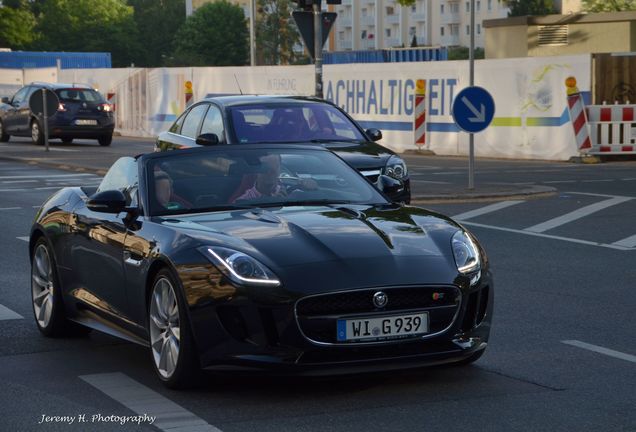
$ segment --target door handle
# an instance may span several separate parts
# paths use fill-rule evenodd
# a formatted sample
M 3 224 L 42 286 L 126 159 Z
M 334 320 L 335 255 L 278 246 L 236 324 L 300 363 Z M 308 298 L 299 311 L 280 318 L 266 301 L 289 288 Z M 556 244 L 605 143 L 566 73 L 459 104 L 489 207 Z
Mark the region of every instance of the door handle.
M 123 253 L 124 262 L 127 264 L 137 267 L 141 266 L 143 259 L 141 256 L 131 252 L 132 251 L 125 250 Z M 139 259 L 136 258 L 139 257 Z

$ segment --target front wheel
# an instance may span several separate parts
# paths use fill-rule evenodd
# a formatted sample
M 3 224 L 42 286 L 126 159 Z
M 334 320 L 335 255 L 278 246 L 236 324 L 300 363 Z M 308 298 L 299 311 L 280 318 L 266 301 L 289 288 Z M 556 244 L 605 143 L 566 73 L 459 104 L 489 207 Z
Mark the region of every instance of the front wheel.
M 31 137 L 34 144 L 39 145 L 43 145 L 44 143 L 44 135 L 39 122 L 38 120 L 34 119 L 31 123 Z
M 6 132 L 2 121 L 0 121 L 0 142 L 5 142 L 9 141 L 10 137 Z
M 106 135 L 98 138 L 98 142 L 100 146 L 108 146 L 111 144 L 112 140 L 112 135 Z
M 186 312 L 186 305 L 177 291 L 178 287 L 173 276 L 169 270 L 164 269 L 157 274 L 149 297 L 148 322 L 153 364 L 156 372 L 161 381 L 169 388 L 183 388 L 191 386 L 199 373 L 200 369 Z

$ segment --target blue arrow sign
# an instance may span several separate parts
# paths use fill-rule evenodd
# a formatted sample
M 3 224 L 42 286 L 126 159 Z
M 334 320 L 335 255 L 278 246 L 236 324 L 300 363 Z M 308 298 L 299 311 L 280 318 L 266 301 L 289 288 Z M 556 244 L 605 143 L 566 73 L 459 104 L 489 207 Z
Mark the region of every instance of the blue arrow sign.
M 493 119 L 495 111 L 495 103 L 490 93 L 481 87 L 474 86 L 468 87 L 459 92 L 455 98 L 452 108 L 452 115 L 455 122 L 459 128 L 466 132 L 473 133 L 480 132 L 487 128 Z

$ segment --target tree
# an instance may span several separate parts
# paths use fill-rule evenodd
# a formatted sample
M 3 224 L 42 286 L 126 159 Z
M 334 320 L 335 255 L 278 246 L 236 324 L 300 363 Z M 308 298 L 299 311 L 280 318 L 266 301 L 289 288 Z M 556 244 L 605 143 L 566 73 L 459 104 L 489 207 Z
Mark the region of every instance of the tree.
M 397 0 L 397 4 L 398 3 L 402 6 L 411 6 L 415 4 L 416 2 L 416 0 Z
M 556 12 L 553 0 L 507 0 L 506 3 L 510 9 L 509 16 L 517 16 L 540 15 L 548 15 Z
M 134 9 L 134 18 L 139 34 L 143 39 L 145 48 L 140 58 L 136 63 L 140 66 L 149 67 L 155 67 L 165 65 L 172 54 L 172 43 L 174 36 L 185 21 L 185 0 L 127 0 Z
M 465 60 L 469 59 L 469 48 L 461 46 L 459 47 L 452 47 L 448 49 L 448 60 Z M 484 59 L 485 53 L 483 48 L 475 48 L 474 53 L 474 59 Z
M 24 5 L 19 2 L 9 2 L 5 1 L 3 6 L 0 6 L 0 41 L 0 47 L 16 50 L 20 50 L 28 48 L 36 38 L 36 34 L 34 30 L 36 25 L 36 20 L 33 14 L 28 7 L 28 5 Z
M 298 54 L 294 51 L 294 47 L 300 44 L 300 35 L 296 25 L 291 15 L 292 7 L 290 0 L 258 0 L 258 10 L 256 32 L 257 35 L 256 40 L 257 50 L 259 57 L 259 62 L 263 64 L 292 64 L 298 61 L 302 54 Z
M 583 10 L 590 12 L 600 12 L 623 11 L 631 11 L 636 10 L 636 0 L 583 0 Z
M 125 4 L 124 0 L 49 0 L 40 4 L 40 14 L 37 28 L 41 34 L 41 38 L 36 42 L 35 47 L 43 50 L 52 51 L 111 52 L 114 66 L 126 66 L 136 61 L 141 51 L 141 47 L 138 41 L 138 33 L 133 17 L 133 9 Z
M 217 2 L 205 4 L 188 17 L 177 33 L 173 41 L 174 53 L 174 58 L 171 65 L 192 66 L 217 66 L 246 65 L 249 54 L 248 31 L 246 19 L 241 8 L 223 0 Z

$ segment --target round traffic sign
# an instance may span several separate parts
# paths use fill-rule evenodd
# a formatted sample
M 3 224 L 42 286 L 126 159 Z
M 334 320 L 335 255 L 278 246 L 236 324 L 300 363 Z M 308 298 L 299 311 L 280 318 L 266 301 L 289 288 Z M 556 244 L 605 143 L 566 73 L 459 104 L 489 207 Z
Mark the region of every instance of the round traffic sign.
M 466 132 L 473 133 L 480 132 L 487 128 L 492 121 L 495 111 L 495 105 L 494 100 L 488 91 L 480 87 L 475 86 L 468 87 L 459 92 L 456 96 L 452 106 L 452 115 L 455 122 L 459 128 Z
M 44 115 L 44 99 L 46 99 L 46 113 L 48 117 L 53 116 L 57 111 L 59 107 L 59 100 L 57 96 L 53 91 L 46 89 L 38 89 L 30 96 L 29 101 L 29 107 L 32 112 L 37 115 Z

